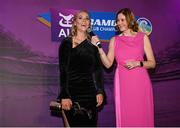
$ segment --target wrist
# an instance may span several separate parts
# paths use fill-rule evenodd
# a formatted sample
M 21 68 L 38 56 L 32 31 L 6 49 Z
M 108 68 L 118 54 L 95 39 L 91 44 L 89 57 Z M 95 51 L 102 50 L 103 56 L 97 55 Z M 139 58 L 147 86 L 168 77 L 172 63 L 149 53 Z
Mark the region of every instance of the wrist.
M 141 67 L 145 66 L 144 65 L 142 61 L 139 61 L 140 68 Z
M 102 46 L 101 42 L 97 41 L 99 42 L 96 42 L 96 46 L 99 48 L 102 48 Z

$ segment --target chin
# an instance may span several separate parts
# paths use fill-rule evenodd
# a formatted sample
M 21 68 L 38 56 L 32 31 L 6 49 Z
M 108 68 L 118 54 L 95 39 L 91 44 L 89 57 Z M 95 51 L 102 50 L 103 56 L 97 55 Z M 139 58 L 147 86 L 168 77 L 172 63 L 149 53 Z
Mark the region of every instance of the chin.
M 86 29 L 81 29 L 78 31 L 85 32 L 88 30 Z
M 121 33 L 122 32 L 126 31 L 124 29 L 120 29 Z
M 87 31 L 88 28 L 82 28 L 82 31 Z
M 123 28 L 119 28 L 119 29 L 121 32 L 126 30 Z

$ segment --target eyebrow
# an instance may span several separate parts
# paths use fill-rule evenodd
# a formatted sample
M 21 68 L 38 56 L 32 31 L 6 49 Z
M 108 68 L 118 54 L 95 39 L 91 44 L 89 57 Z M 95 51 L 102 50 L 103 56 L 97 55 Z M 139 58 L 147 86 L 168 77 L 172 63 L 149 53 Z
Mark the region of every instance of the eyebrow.
M 91 18 L 89 16 L 85 16 L 87 18 Z M 84 17 L 81 15 L 77 16 L 80 17 Z

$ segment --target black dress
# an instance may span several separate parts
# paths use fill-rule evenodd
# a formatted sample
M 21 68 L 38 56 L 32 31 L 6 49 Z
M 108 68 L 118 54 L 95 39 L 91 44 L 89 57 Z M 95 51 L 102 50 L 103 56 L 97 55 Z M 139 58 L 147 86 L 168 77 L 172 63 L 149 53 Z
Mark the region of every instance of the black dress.
M 99 53 L 97 47 L 92 44 L 91 43 L 88 39 L 86 39 L 74 48 L 72 48 L 72 38 L 70 37 L 66 37 L 61 43 L 59 50 L 59 55 L 60 77 L 60 83 L 61 91 L 59 97 L 59 99 L 65 99 L 69 98 L 72 100 L 74 108 L 69 111 L 65 111 L 67 117 L 70 124 L 70 126 L 96 126 L 97 122 L 96 101 L 96 95 L 100 93 L 104 95 L 103 79 L 102 72 L 102 65 L 100 59 Z

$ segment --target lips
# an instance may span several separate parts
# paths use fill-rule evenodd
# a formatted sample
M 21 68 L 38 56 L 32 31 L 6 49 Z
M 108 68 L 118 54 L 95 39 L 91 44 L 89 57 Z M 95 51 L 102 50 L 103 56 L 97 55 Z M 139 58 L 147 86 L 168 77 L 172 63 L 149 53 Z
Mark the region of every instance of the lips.
M 119 26 L 120 29 L 125 29 L 127 27 L 123 26 Z

